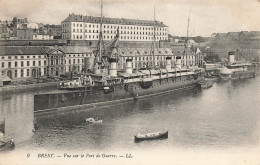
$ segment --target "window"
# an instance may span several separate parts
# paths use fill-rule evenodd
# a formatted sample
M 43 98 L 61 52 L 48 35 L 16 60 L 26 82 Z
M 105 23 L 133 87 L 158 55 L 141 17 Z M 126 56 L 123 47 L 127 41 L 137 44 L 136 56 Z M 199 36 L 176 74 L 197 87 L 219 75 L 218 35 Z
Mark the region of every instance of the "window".
M 21 62 L 21 67 L 25 66 L 24 65 L 24 62 L 22 60 Z
M 35 66 L 35 61 L 33 61 L 33 66 Z
M 21 69 L 21 77 L 25 76 L 24 75 L 24 71 L 25 70 Z
M 17 67 L 17 62 L 15 62 L 15 67 Z
M 30 66 L 30 61 L 27 61 L 27 66 Z
M 8 56 L 8 59 L 11 59 L 11 56 Z
M 15 70 L 15 77 L 17 77 L 17 70 Z
M 17 56 L 15 56 L 15 59 L 17 59 Z
M 2 68 L 4 68 L 4 62 L 2 62 Z
M 38 61 L 38 66 L 41 66 L 41 61 Z
M 11 68 L 11 62 L 8 62 L 8 68 Z
M 29 75 L 30 70 L 28 68 L 27 70 L 27 78 Z

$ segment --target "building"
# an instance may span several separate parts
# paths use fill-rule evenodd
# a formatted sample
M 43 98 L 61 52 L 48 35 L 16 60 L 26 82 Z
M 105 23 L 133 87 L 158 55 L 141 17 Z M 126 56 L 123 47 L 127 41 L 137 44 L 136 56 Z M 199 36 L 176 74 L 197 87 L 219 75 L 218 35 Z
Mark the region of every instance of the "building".
M 44 47 L 44 48 L 46 52 L 49 65 L 48 66 L 48 71 L 49 75 L 54 76 L 59 76 L 60 74 L 64 74 L 72 71 L 77 73 L 81 73 L 84 63 L 84 59 L 90 57 L 94 57 L 93 51 L 92 48 L 88 47 L 80 46 L 52 46 L 50 47 Z
M 195 66 L 197 66 L 202 67 L 204 63 L 204 55 L 199 48 L 200 47 L 196 47 L 194 51 L 195 53 Z
M 67 72 L 71 71 L 75 68 L 74 72 L 80 73 L 84 62 L 83 61 L 84 58 L 93 56 L 92 49 L 84 47 L 77 47 L 55 46 L 48 47 L 38 46 L 19 46 L 11 47 L 13 46 L 0 47 L 0 55 L 1 59 L 0 70 L 1 75 L 6 75 L 10 78 L 14 80 L 33 78 L 38 78 L 44 76 L 58 76 Z
M 168 40 L 168 27 L 163 22 L 155 21 L 139 20 L 119 18 L 111 18 L 103 17 L 103 40 L 109 40 L 113 39 L 116 33 L 117 29 L 119 29 L 120 36 L 119 41 L 153 41 L 154 25 L 155 27 L 155 34 L 156 36 L 155 41 L 164 40 Z M 100 26 L 100 21 L 101 21 L 100 17 L 85 16 L 72 14 L 71 13 L 65 20 L 61 22 L 62 30 L 62 39 L 67 40 L 99 40 Z
M 171 47 L 171 49 L 174 55 L 179 56 L 181 56 L 182 62 L 182 66 L 195 66 L 196 64 L 196 58 L 195 53 L 193 49 L 190 48 L 192 47 L 187 47 L 184 45 L 179 46 Z
M 239 57 L 238 55 L 237 60 L 249 61 L 256 62 L 260 62 L 260 49 L 241 49 L 238 51 Z
M 1 47 L 0 50 L 1 61 L 0 68 L 1 75 L 7 75 L 9 78 L 14 79 L 20 79 L 34 77 L 36 78 L 38 74 L 42 77 L 45 73 L 46 68 L 47 64 L 46 55 L 44 49 L 40 47 Z
M 53 40 L 53 36 L 44 34 L 33 34 L 32 39 L 35 40 Z
M 42 27 L 40 29 L 46 33 L 44 34 L 52 35 L 52 36 L 61 38 L 61 25 L 51 25 L 47 24 Z
M 35 29 L 17 29 L 17 38 L 20 40 L 29 40 L 33 39 L 33 36 L 38 34 L 39 32 L 39 30 Z
M 232 40 L 238 40 L 241 35 L 241 32 L 228 32 L 225 37 Z
M 148 48 L 119 48 L 117 53 L 121 55 L 119 57 L 118 68 L 122 70 L 125 68 L 126 64 L 126 59 L 132 59 L 133 67 L 134 69 L 147 68 L 151 68 L 152 66 L 153 58 L 153 54 L 152 49 Z M 166 63 L 166 57 L 171 56 L 169 57 L 172 57 L 173 64 L 176 58 L 172 53 L 171 49 L 167 48 L 156 48 L 154 54 L 155 52 L 155 58 L 154 63 L 155 61 L 155 66 L 158 68 L 164 67 Z
M 176 62 L 176 57 L 180 55 L 182 62 L 182 66 L 190 67 L 195 66 L 202 66 L 204 61 L 204 57 L 203 52 L 202 54 L 198 47 L 195 50 L 179 48 L 180 49 L 162 48 L 156 48 L 154 54 L 155 52 L 155 67 L 160 68 L 164 68 L 166 64 L 166 57 L 171 57 L 172 63 L 172 67 L 174 67 Z M 146 48 L 119 48 L 118 53 L 119 55 L 120 53 L 119 59 L 118 68 L 122 70 L 125 68 L 127 59 L 131 59 L 133 64 L 134 65 L 132 65 L 134 69 L 146 68 L 150 68 L 152 67 L 153 57 L 152 49 Z
M 0 22 L 0 40 L 5 40 L 9 39 L 12 34 L 13 31 L 12 30 L 8 23 L 7 24 L 4 20 L 4 22 Z
M 226 39 L 226 37 L 227 33 L 218 33 L 215 35 L 215 39 L 218 40 L 222 40 Z
M 38 23 L 30 22 L 26 23 L 25 24 L 27 28 L 35 29 L 39 29 Z

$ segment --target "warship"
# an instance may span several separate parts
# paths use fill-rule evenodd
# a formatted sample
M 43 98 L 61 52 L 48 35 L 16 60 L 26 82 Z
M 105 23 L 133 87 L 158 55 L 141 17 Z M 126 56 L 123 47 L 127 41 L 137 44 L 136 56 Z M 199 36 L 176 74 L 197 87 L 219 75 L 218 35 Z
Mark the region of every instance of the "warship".
M 113 104 L 117 102 L 120 102 L 139 99 L 163 94 L 180 90 L 190 89 L 199 86 L 199 82 L 204 81 L 203 70 L 197 67 L 189 68 L 188 67 L 184 68 L 182 65 L 181 55 L 176 57 L 176 63 L 172 65 L 172 61 L 171 57 L 166 57 L 166 65 L 162 68 L 155 66 L 155 24 L 154 22 L 153 44 L 151 54 L 152 60 L 152 67 L 134 70 L 132 66 L 132 59 L 126 59 L 126 65 L 123 71 L 118 69 L 117 66 L 118 60 L 120 56 L 117 52 L 119 39 L 119 29 L 117 29 L 117 33 L 107 49 L 104 45 L 102 34 L 102 2 L 101 4 L 100 31 L 98 45 L 96 50 L 94 59 L 90 58 L 85 58 L 84 67 L 85 72 L 76 79 L 68 82 L 60 82 L 58 91 L 34 95 L 34 112 L 36 113 L 57 110 L 63 110 L 76 109 L 108 104 Z
M 256 75 L 256 73 L 252 66 L 252 63 L 248 62 L 236 61 L 235 58 L 235 53 L 236 52 L 232 51 L 228 53 L 228 64 L 224 67 L 218 69 L 219 71 L 219 76 L 221 80 L 233 80 L 250 78 L 254 78 Z

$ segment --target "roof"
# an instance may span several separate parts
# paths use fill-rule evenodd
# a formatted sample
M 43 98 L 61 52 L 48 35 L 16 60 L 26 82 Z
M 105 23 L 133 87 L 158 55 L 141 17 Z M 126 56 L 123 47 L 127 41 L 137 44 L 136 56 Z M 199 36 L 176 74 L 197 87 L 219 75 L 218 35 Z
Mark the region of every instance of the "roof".
M 54 50 L 58 50 L 66 54 L 72 53 L 70 54 L 83 53 L 92 53 L 92 51 L 93 51 L 91 47 L 81 46 L 50 46 L 46 47 L 40 46 L 1 46 L 0 49 L 0 55 L 44 55 Z
M 149 26 L 154 26 L 154 22 L 156 26 L 165 27 L 167 27 L 163 22 L 157 21 L 141 20 L 134 19 L 116 18 L 103 17 L 102 22 L 105 24 L 114 24 L 131 25 Z M 70 15 L 61 23 L 66 22 L 78 22 L 95 23 L 100 23 L 101 17 L 85 16 L 81 15 L 77 15 L 73 13 L 72 14 L 68 14 Z
M 172 53 L 175 55 L 183 55 L 188 53 L 189 54 L 194 53 L 191 49 L 190 47 L 180 46 L 173 46 L 172 48 L 171 46 Z
M 241 32 L 228 32 L 227 35 L 232 35 L 230 36 L 238 38 L 240 33 Z
M 5 46 L 7 47 L 0 47 L 0 55 L 42 55 L 46 54 L 45 49 L 44 51 L 43 47 L 27 46 L 28 47 L 22 46 L 14 46 L 16 47 L 10 46 L 11 47 Z
M 251 31 L 247 34 L 248 36 L 253 38 L 254 37 L 260 36 L 260 31 Z
M 6 75 L 1 75 L 0 78 L 1 83 L 2 82 L 7 81 L 11 81 L 11 79 Z
M 45 52 L 50 52 L 52 50 L 58 50 L 65 53 L 66 54 L 70 54 L 85 53 L 92 53 L 93 51 L 91 47 L 81 46 L 48 46 L 50 47 L 45 47 L 43 48 L 47 51 Z
M 118 50 L 118 54 L 120 54 L 122 56 L 141 56 L 152 55 L 152 49 L 150 48 L 129 48 L 125 47 L 123 48 L 119 48 Z M 156 48 L 154 53 L 156 54 L 154 55 L 169 55 L 169 56 L 173 55 L 173 54 L 170 48 Z
M 228 34 L 226 33 L 217 33 L 216 36 L 216 38 L 223 38 Z

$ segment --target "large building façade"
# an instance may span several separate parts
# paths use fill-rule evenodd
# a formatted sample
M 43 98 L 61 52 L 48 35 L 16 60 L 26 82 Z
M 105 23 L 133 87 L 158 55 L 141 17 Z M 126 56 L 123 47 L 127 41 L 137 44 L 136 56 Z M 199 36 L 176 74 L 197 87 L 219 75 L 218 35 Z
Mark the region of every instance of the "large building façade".
M 120 36 L 119 41 L 153 41 L 154 31 L 155 26 L 155 41 L 168 40 L 168 27 L 164 23 L 159 21 L 137 20 L 133 19 L 115 18 L 111 18 L 103 17 L 103 23 L 102 27 L 103 33 L 103 40 L 109 40 L 113 39 L 116 33 L 117 29 L 119 29 Z M 69 15 L 65 20 L 61 22 L 62 30 L 62 39 L 67 40 L 99 40 L 100 27 L 101 17 L 85 16 L 73 14 L 69 14 Z
M 84 67 L 84 58 L 94 57 L 93 50 L 91 47 L 79 46 L 11 46 L 6 46 L 4 47 L 0 47 L 0 56 L 1 60 L 0 65 L 0 75 L 6 75 L 13 80 L 27 79 L 32 78 L 38 78 L 48 76 L 59 76 L 66 73 L 71 72 L 81 73 Z M 132 65 L 134 69 L 147 68 L 151 67 L 153 59 L 151 49 L 145 48 L 119 48 L 118 51 L 119 55 L 119 59 L 117 68 L 120 70 L 124 70 L 126 67 L 126 60 L 131 59 L 133 64 Z M 197 56 L 201 56 L 201 53 L 193 53 L 185 54 L 180 50 L 172 50 L 168 48 L 156 48 L 154 54 L 155 52 L 155 59 L 154 59 L 156 67 L 160 68 L 164 68 L 166 65 L 166 57 L 170 57 L 172 61 L 172 67 L 175 67 L 176 57 L 181 56 L 182 61 L 182 65 L 187 67 L 199 65 L 203 60 L 202 58 L 198 64 L 197 60 Z
M 14 46 L 16 47 L 9 46 L 4 47 L 0 47 L 0 56 L 1 60 L 0 65 L 0 71 L 1 75 L 6 75 L 10 78 L 14 80 L 23 79 L 34 78 L 38 78 L 44 76 L 59 76 L 68 72 L 73 71 L 79 73 L 81 72 L 85 58 L 89 57 L 93 57 L 92 49 L 88 47 L 80 47 L 52 46 L 48 47 L 38 46 Z

